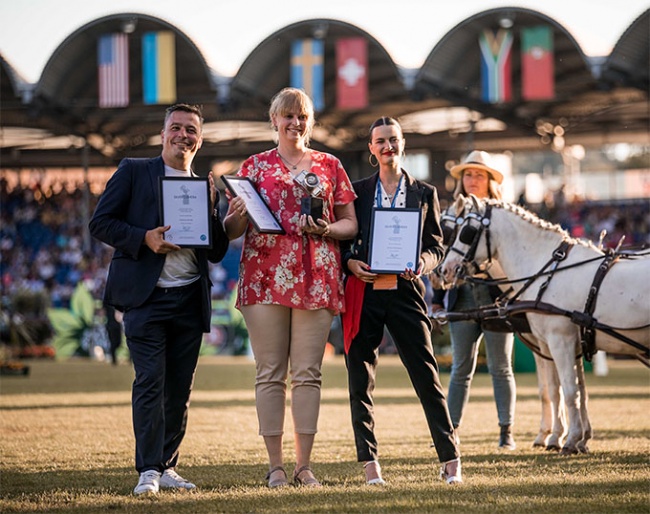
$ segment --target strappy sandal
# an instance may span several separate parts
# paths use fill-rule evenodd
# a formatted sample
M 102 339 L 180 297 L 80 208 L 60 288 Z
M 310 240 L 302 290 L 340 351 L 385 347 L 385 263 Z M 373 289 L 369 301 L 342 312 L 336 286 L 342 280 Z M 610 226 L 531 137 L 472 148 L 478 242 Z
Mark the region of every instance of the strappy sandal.
M 295 485 L 299 486 L 314 487 L 322 487 L 322 485 L 315 477 L 310 467 L 306 465 L 294 471 L 293 480 Z
M 282 466 L 277 466 L 269 470 L 266 476 L 266 480 L 268 480 L 268 487 L 271 488 L 283 487 L 288 485 L 288 478 L 287 474 L 285 470 Z M 283 475 L 281 478 L 271 479 L 272 474 L 277 471 L 281 471 Z
M 450 485 L 460 484 L 462 483 L 461 464 L 459 458 L 443 463 L 440 473 L 440 478 L 446 481 L 446 483 Z M 455 463 L 453 462 L 457 463 L 455 474 L 447 473 L 447 464 Z
M 381 468 L 379 462 L 375 460 L 367 462 L 363 465 L 366 476 L 366 485 L 385 485 L 385 482 L 382 477 L 381 472 Z M 369 478 L 370 475 L 374 478 Z

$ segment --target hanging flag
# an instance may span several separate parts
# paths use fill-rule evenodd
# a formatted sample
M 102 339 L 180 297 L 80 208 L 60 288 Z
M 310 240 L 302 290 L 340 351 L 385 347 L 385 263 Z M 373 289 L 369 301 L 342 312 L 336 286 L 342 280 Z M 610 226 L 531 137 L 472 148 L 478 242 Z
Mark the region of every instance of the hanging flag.
M 148 32 L 143 35 L 142 44 L 143 88 L 143 103 L 148 105 L 155 104 L 170 104 L 176 102 L 176 73 L 175 40 L 174 33 L 170 31 L 163 31 L 159 32 Z
M 100 35 L 98 43 L 98 74 L 99 104 L 100 108 L 126 107 L 129 103 L 129 75 L 128 42 L 127 35 L 122 33 Z
M 324 44 L 322 40 L 314 39 L 303 39 L 292 41 L 290 82 L 292 87 L 301 88 L 310 96 L 314 105 L 314 110 L 319 111 L 324 108 Z
M 495 33 L 489 29 L 484 29 L 479 37 L 481 56 L 482 100 L 489 103 L 497 103 L 506 102 L 512 100 L 511 58 L 513 39 L 511 31 L 507 29 L 500 29 Z
M 367 42 L 365 38 L 359 37 L 338 39 L 336 49 L 337 89 L 337 107 L 342 110 L 351 109 L 362 109 L 368 106 L 368 75 L 367 52 Z
M 542 100 L 554 98 L 554 71 L 553 36 L 551 26 L 537 26 L 523 29 L 521 35 L 522 98 L 526 100 Z

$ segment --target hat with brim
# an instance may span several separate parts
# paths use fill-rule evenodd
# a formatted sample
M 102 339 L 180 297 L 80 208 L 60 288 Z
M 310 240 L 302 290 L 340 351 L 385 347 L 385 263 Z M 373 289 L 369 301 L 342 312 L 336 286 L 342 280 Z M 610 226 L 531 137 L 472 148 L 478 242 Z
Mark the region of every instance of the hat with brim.
M 487 152 L 475 150 L 468 154 L 462 163 L 452 167 L 450 171 L 451 176 L 460 180 L 462 176 L 462 172 L 466 169 L 471 168 L 484 170 L 499 184 L 501 184 L 503 180 L 503 174 L 492 167 L 491 162 L 492 160 L 490 156 Z

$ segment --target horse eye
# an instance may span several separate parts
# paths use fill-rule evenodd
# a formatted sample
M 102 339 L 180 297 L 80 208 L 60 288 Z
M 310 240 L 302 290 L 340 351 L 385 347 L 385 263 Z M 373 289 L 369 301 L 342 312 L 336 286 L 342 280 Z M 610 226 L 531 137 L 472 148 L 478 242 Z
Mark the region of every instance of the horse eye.
M 467 226 L 460 231 L 459 238 L 462 243 L 468 245 L 472 244 L 477 233 L 477 229 L 475 227 Z

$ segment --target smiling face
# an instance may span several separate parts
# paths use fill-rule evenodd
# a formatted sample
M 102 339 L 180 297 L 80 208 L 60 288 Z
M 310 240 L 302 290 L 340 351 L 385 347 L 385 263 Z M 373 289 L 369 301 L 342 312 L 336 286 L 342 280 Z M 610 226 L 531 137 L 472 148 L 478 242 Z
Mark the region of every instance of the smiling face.
M 489 182 L 490 178 L 488 172 L 484 170 L 476 168 L 467 168 L 463 171 L 462 182 L 466 195 L 473 194 L 479 198 L 485 198 L 489 197 Z
M 273 99 L 269 111 L 269 115 L 272 126 L 278 133 L 279 142 L 295 146 L 307 146 L 311 137 L 311 133 L 314 123 L 314 112 L 313 105 L 309 96 L 299 89 L 293 88 L 285 88 L 278 93 Z
M 305 138 L 308 133 L 309 121 L 309 116 L 305 113 L 291 111 L 287 111 L 282 114 L 276 114 L 272 116 L 272 121 L 278 132 L 279 139 L 291 143 L 292 146 L 297 146 L 305 143 Z
M 194 156 L 202 144 L 201 127 L 201 120 L 196 114 L 179 110 L 173 112 L 168 116 L 161 134 L 163 148 L 162 153 L 163 161 L 168 165 L 175 169 L 184 170 L 189 170 Z
M 380 125 L 373 128 L 371 135 L 370 143 L 368 144 L 370 152 L 375 156 L 380 166 L 399 167 L 400 157 L 404 148 L 405 143 L 399 126 L 393 124 L 391 125 Z

